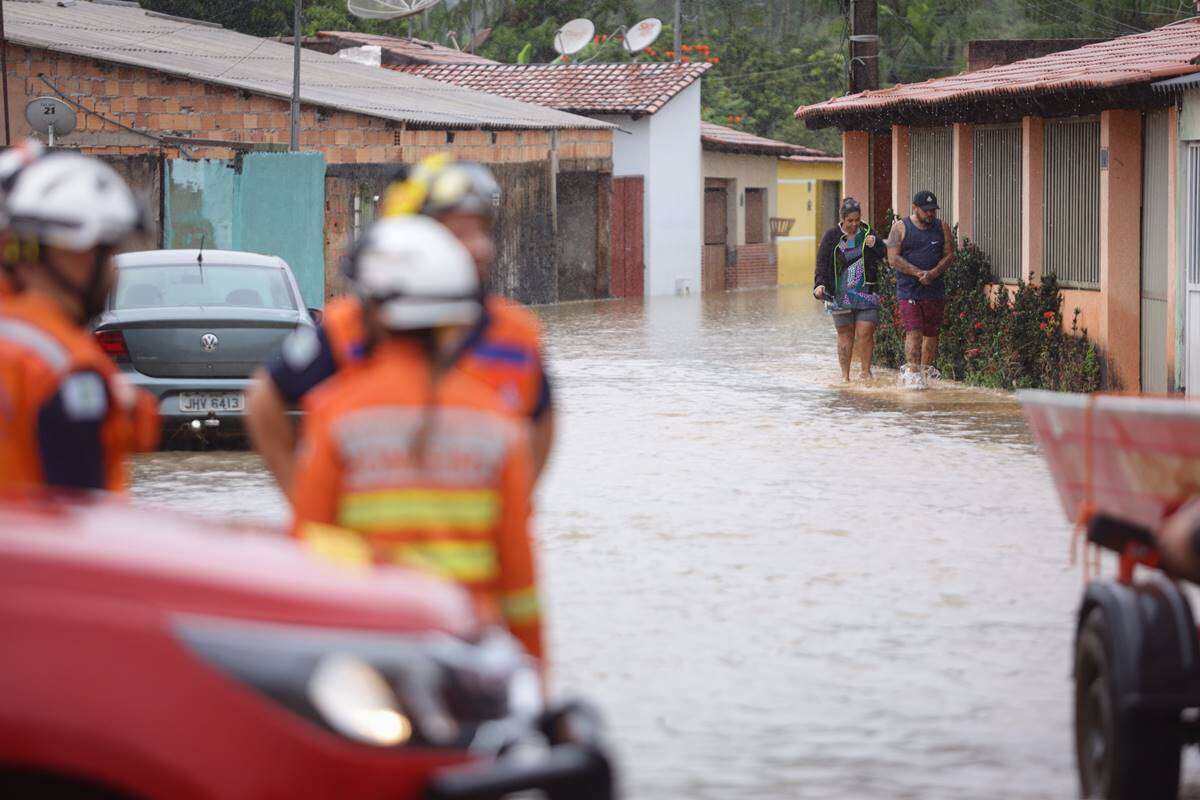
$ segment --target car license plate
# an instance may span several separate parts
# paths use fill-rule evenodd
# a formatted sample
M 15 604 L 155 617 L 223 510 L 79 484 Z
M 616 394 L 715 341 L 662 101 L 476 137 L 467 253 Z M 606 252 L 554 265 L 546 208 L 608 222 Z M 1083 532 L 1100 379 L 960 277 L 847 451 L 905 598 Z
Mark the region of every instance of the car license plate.
M 181 392 L 179 396 L 179 407 L 181 412 L 190 413 L 229 412 L 242 412 L 244 408 L 244 393 L 236 391 L 229 392 Z

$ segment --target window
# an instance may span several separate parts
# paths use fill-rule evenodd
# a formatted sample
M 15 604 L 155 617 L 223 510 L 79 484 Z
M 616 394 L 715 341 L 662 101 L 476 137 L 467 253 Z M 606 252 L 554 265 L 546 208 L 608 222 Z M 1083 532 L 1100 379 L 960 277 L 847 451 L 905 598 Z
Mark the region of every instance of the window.
M 745 240 L 746 244 L 764 243 L 767 239 L 766 189 L 759 188 L 751 189 L 747 188 L 745 192 L 745 221 L 746 231 Z
M 173 308 L 189 306 L 263 308 L 282 310 L 294 310 L 298 307 L 282 268 L 241 265 L 217 265 L 207 266 L 191 263 L 180 265 L 129 266 L 119 268 L 117 286 L 112 298 L 112 309 L 155 308 Z
M 1100 149 L 1100 125 L 1096 117 L 1047 121 L 1045 128 L 1044 176 L 1044 249 L 1043 274 L 1055 274 L 1065 287 L 1099 289 Z M 1139 199 L 1135 198 L 1131 213 L 1137 213 Z
M 954 202 L 953 191 L 953 140 L 951 127 L 932 128 L 914 128 L 910 130 L 909 140 L 910 150 L 910 197 L 919 191 L 928 190 L 935 194 L 942 210 L 939 215 L 949 221 Z M 903 211 L 896 209 L 901 215 L 907 212 L 907 198 L 901 198 L 906 204 Z
M 1019 124 L 978 126 L 974 130 L 973 163 L 973 239 L 990 258 L 994 274 L 1001 282 L 1015 282 L 1021 278 L 1022 178 L 1022 132 Z

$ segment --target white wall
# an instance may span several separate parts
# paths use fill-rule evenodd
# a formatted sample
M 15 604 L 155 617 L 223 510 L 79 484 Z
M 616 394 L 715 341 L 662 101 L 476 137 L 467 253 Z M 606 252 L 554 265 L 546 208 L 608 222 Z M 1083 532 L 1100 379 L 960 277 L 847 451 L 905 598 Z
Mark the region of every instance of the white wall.
M 651 168 L 647 189 L 648 202 L 647 227 L 648 234 L 646 291 L 648 295 L 698 293 L 701 289 L 703 186 L 700 129 L 700 81 L 696 81 L 651 117 Z
M 702 245 L 703 182 L 700 137 L 700 84 L 698 80 L 671 100 L 655 114 L 635 120 L 628 116 L 603 116 L 598 118 L 619 126 L 623 130 L 613 133 L 613 177 L 642 175 L 645 187 L 644 230 L 645 289 L 648 296 L 700 292 Z
M 709 151 L 703 151 L 703 177 L 730 180 L 730 199 L 736 213 L 736 226 L 730 229 L 731 243 L 741 246 L 746 242 L 744 191 L 748 189 L 767 189 L 767 217 L 777 216 L 777 157 L 773 155 L 738 154 Z M 769 233 L 764 241 L 769 241 Z
M 650 117 L 643 117 L 637 120 L 625 115 L 598 116 L 597 119 L 619 126 L 613 135 L 613 177 L 648 175 L 650 160 Z

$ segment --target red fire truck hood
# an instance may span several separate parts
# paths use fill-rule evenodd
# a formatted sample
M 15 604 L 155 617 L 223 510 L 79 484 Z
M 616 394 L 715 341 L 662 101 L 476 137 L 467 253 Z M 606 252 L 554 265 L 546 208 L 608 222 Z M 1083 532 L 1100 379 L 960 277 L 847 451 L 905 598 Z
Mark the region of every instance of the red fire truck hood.
M 281 531 L 218 524 L 174 513 L 134 507 L 124 500 L 105 497 L 68 498 L 50 496 L 0 501 L 0 584 L 11 590 L 21 586 L 128 601 L 172 612 L 318 626 L 410 632 L 439 631 L 461 636 L 471 634 L 477 627 L 466 593 L 456 586 L 397 568 L 352 569 L 323 562 Z

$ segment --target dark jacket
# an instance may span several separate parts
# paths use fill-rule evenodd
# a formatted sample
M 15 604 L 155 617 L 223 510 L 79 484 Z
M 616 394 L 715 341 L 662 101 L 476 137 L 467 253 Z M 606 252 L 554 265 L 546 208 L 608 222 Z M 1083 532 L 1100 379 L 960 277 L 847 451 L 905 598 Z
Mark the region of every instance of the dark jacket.
M 826 232 L 822 238 L 817 250 L 814 289 L 818 286 L 824 286 L 828 297 L 833 297 L 835 288 L 834 283 L 835 274 L 840 274 L 848 266 L 838 244 L 843 234 L 839 226 L 835 225 Z M 874 247 L 864 247 L 865 279 L 868 284 L 875 284 L 878 279 L 878 269 L 881 261 L 886 261 L 887 247 L 883 237 L 876 234 L 876 241 Z M 875 233 L 866 223 L 862 223 L 868 233 Z

